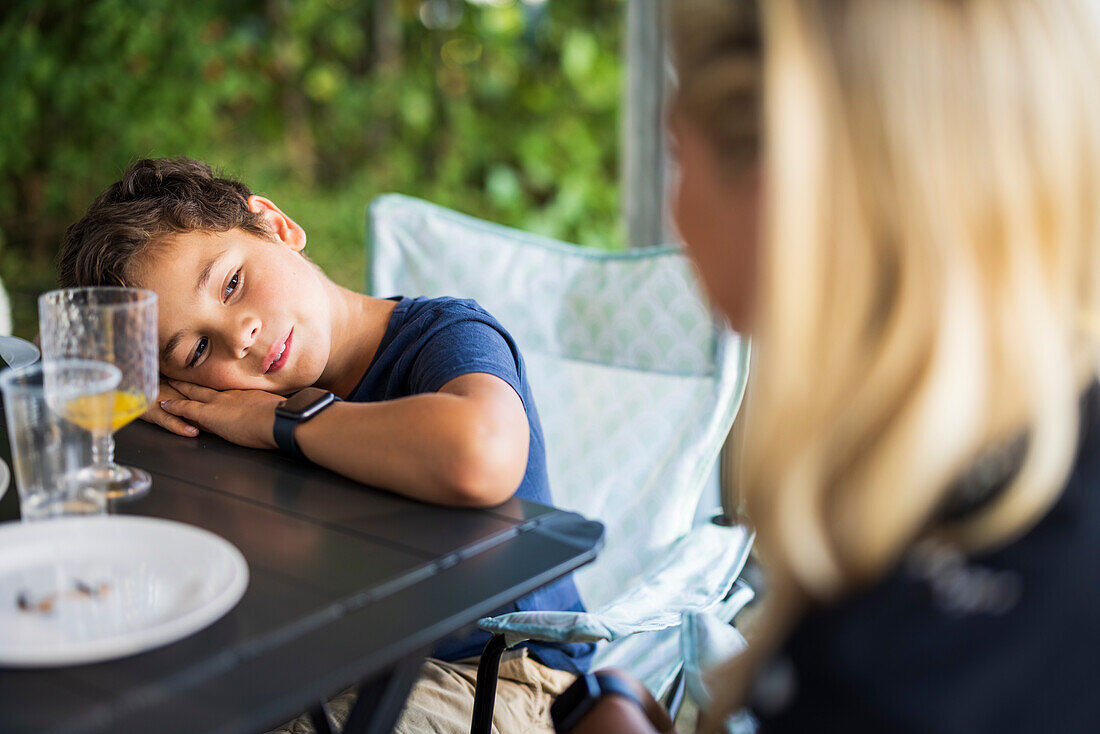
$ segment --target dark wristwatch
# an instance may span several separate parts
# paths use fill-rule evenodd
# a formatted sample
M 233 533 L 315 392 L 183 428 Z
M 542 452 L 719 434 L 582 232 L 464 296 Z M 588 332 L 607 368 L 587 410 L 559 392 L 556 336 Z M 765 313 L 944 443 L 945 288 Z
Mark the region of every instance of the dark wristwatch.
M 294 436 L 294 431 L 299 424 L 312 418 L 339 399 L 331 392 L 320 388 L 310 387 L 301 390 L 291 396 L 276 407 L 273 433 L 275 441 L 282 452 L 294 458 L 301 459 L 306 458 L 298 446 Z
M 551 706 L 550 711 L 556 734 L 564 734 L 574 728 L 577 724 L 604 695 L 617 695 L 622 696 L 633 702 L 644 712 L 647 708 L 631 687 L 619 677 L 608 673 L 588 673 L 577 678 L 567 689 L 557 696 Z

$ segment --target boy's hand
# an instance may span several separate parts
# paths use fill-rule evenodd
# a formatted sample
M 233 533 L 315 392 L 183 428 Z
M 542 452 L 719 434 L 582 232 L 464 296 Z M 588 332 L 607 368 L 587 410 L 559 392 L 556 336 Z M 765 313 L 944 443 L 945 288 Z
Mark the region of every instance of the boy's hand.
M 239 445 L 255 448 L 277 448 L 273 435 L 273 429 L 276 405 L 285 400 L 283 396 L 260 390 L 235 390 L 219 391 L 186 382 L 170 380 L 168 384 L 182 395 L 182 399 L 169 399 L 160 403 L 161 408 L 168 413 L 183 419 Z
M 141 417 L 144 420 L 159 426 L 171 432 L 184 436 L 193 437 L 198 435 L 198 429 L 181 418 L 165 411 L 161 406 L 162 401 L 183 399 L 184 397 L 180 392 L 170 386 L 166 379 L 160 380 L 158 396 L 156 400 Z

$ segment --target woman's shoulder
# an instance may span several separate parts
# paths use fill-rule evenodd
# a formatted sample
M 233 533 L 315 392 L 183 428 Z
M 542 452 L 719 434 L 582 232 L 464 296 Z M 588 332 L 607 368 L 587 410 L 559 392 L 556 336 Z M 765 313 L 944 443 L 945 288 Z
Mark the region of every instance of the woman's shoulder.
M 837 605 L 808 615 L 760 678 L 765 688 L 753 702 L 768 731 L 795 731 L 811 720 L 859 730 L 966 732 L 1042 730 L 1063 731 L 1100 731 L 1100 698 L 1087 690 L 1100 679 L 1100 589 L 1096 570 L 1100 557 L 1100 432 L 1094 423 L 1084 437 L 1073 471 L 1059 500 L 1031 530 L 1005 547 L 969 557 L 934 541 L 921 542 L 888 577 Z

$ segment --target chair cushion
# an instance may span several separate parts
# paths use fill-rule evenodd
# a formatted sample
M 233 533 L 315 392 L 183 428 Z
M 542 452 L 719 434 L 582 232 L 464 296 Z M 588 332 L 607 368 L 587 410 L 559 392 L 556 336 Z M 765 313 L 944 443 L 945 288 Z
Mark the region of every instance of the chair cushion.
M 685 613 L 683 623 L 680 628 L 681 655 L 683 659 L 685 682 L 687 693 L 700 709 L 707 709 L 711 704 L 712 698 L 706 673 L 716 665 L 745 651 L 749 645 L 742 635 L 720 614 L 693 611 Z M 729 717 L 725 723 L 725 731 L 729 734 L 755 734 L 759 728 L 756 719 L 746 710 L 742 710 Z
M 690 611 L 685 613 L 680 631 L 681 651 L 684 662 L 685 680 L 688 693 L 699 706 L 704 708 L 710 705 L 711 698 L 705 676 L 708 669 L 744 651 L 747 647 L 747 642 L 737 629 L 714 614 L 707 612 Z
M 681 540 L 635 584 L 601 607 L 587 613 L 546 611 L 513 613 L 479 620 L 479 626 L 492 633 L 505 635 L 510 645 L 528 639 L 562 642 L 612 641 L 641 632 L 664 629 L 678 625 L 684 612 L 714 610 L 721 605 L 741 572 L 751 546 L 752 533 L 743 526 L 726 527 L 710 524 L 700 526 Z
M 369 226 L 371 255 L 368 290 L 372 295 L 451 295 L 476 299 L 505 325 L 526 353 L 541 353 L 575 360 L 680 375 L 710 375 L 715 371 L 715 355 L 722 330 L 716 328 L 691 264 L 677 247 L 667 246 L 612 252 L 584 248 L 472 218 L 428 203 L 398 195 L 381 196 L 371 205 Z
M 662 631 L 679 624 L 683 610 L 717 609 L 739 571 L 751 537 L 742 529 L 721 533 L 709 528 L 696 537 L 692 530 L 695 510 L 740 403 L 748 368 L 748 343 L 714 319 L 689 259 L 676 247 L 640 248 L 622 252 L 601 252 L 502 227 L 401 195 L 377 198 L 369 212 L 370 263 L 368 292 L 377 296 L 455 296 L 475 299 L 508 329 L 523 353 L 546 440 L 547 468 L 555 504 L 605 523 L 605 547 L 596 561 L 573 575 L 588 613 L 556 612 L 518 613 L 482 621 L 484 629 L 505 634 L 511 644 L 527 637 L 553 641 L 603 641 L 597 651 L 597 660 L 611 660 L 643 676 L 658 694 L 679 669 L 677 635 Z
M 603 606 L 632 584 L 691 528 L 695 508 L 739 404 L 747 368 L 748 344 L 713 320 L 689 260 L 675 247 L 658 247 L 611 253 L 577 247 L 482 221 L 408 197 L 391 195 L 378 198 L 370 209 L 370 292 L 375 295 L 451 295 L 476 299 L 510 331 L 524 355 L 547 446 L 547 468 L 555 504 L 602 521 L 607 528 L 605 548 L 596 562 L 574 574 L 582 598 L 589 610 Z

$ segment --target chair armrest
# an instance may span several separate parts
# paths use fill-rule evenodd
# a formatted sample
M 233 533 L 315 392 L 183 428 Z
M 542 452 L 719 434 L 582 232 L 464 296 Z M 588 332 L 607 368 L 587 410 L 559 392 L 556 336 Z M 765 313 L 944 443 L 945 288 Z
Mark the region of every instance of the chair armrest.
M 616 639 L 639 632 L 663 629 L 680 625 L 682 613 L 711 611 L 720 606 L 733 586 L 747 559 L 754 535 L 746 526 L 725 527 L 706 523 L 697 527 L 675 543 L 669 551 L 642 574 L 625 593 L 596 610 L 585 612 L 545 611 L 517 612 L 478 620 L 481 628 L 495 634 L 504 634 L 509 647 L 528 639 L 552 642 L 587 642 Z

